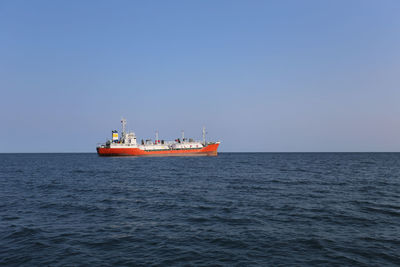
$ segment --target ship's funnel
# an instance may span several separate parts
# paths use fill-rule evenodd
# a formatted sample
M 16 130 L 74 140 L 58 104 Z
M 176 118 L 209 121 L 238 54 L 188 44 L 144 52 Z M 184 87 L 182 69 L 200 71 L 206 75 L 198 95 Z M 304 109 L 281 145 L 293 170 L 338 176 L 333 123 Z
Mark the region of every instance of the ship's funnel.
M 118 131 L 114 130 L 113 132 L 112 130 L 112 140 L 113 142 L 118 141 L 119 137 L 118 135 Z

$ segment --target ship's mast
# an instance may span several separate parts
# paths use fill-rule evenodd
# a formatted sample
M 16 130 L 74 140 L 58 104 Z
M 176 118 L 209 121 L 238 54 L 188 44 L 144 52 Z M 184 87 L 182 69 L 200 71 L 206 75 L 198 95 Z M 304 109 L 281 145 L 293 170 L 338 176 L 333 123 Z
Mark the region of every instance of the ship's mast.
M 155 143 L 157 143 L 159 138 L 159 134 L 158 130 L 156 130 L 155 135 Z
M 205 146 L 206 142 L 206 129 L 204 125 L 202 131 L 203 139 L 203 143 Z
M 184 130 L 182 130 L 182 143 L 184 139 Z
M 122 127 L 122 131 L 121 135 L 122 133 L 122 138 L 125 139 L 126 131 L 126 124 L 127 122 L 125 118 L 122 118 L 121 121 Z

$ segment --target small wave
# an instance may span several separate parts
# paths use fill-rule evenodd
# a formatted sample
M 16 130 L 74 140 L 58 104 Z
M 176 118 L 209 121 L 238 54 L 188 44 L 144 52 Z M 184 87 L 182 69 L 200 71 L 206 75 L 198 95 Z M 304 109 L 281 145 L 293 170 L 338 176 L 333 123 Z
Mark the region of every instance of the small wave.
M 363 207 L 367 206 L 368 207 L 374 207 L 386 209 L 391 209 L 400 210 L 400 205 L 396 205 L 391 203 L 377 203 L 369 201 L 365 201 L 355 200 L 350 203 L 353 203 L 358 206 Z
M 107 208 L 102 208 L 97 205 L 89 204 L 81 204 L 69 202 L 64 203 L 60 203 L 56 202 L 58 203 L 44 203 L 39 206 L 40 209 L 48 210 L 51 209 L 56 210 L 59 212 L 75 212 L 79 211 L 91 213 L 91 212 L 102 211 L 107 210 Z
M 210 210 L 213 210 L 214 208 L 213 207 L 205 206 L 197 206 L 196 208 L 200 210 L 208 210 L 206 211 Z
M 377 189 L 377 187 L 372 185 L 365 185 L 367 186 L 363 186 L 358 190 L 361 192 L 366 192 L 373 191 Z
M 400 247 L 400 240 L 398 239 L 388 239 L 382 238 L 366 237 L 361 237 L 360 239 L 368 242 L 375 243 L 377 242 L 384 243 L 392 244 Z
M 375 165 L 378 163 L 371 161 L 363 161 L 361 162 L 360 163 L 360 164 L 371 165 Z
M 255 222 L 256 222 L 256 220 L 251 218 L 237 218 L 227 217 L 217 216 L 213 216 L 210 218 L 217 222 L 227 223 L 236 225 L 251 224 Z
M 329 240 L 324 240 L 313 238 L 308 238 L 306 239 L 302 238 L 298 238 L 300 239 L 296 239 L 289 241 L 292 243 L 300 243 L 315 249 L 321 249 L 325 248 L 325 244 L 324 243 L 328 242 L 333 243 Z
M 210 219 L 203 217 L 189 217 L 187 220 L 187 221 L 192 222 L 198 223 L 202 223 L 210 221 Z
M 314 170 L 309 170 L 301 168 L 290 169 L 282 168 L 280 169 L 279 170 L 279 171 L 284 172 L 294 172 L 307 173 L 322 174 L 322 172 Z
M 363 209 L 368 212 L 380 213 L 381 214 L 389 215 L 393 216 L 398 217 L 400 216 L 400 211 L 391 210 L 387 209 L 385 209 L 374 207 L 364 207 Z
M 209 240 L 208 241 L 213 244 L 216 245 L 224 247 L 239 249 L 244 249 L 249 247 L 249 245 L 245 242 L 242 241 L 242 240 L 234 238 L 219 237 L 217 238 L 216 238 Z
M 12 239 L 16 239 L 26 237 L 30 237 L 42 233 L 40 232 L 44 232 L 42 230 L 38 228 L 23 227 L 19 229 L 15 231 L 14 231 L 4 238 Z
M 76 174 L 98 174 L 98 171 L 94 170 L 86 170 L 79 169 L 75 170 L 72 170 L 71 173 Z
M 4 221 L 11 221 L 20 219 L 20 217 L 16 216 L 5 216 L 1 219 Z

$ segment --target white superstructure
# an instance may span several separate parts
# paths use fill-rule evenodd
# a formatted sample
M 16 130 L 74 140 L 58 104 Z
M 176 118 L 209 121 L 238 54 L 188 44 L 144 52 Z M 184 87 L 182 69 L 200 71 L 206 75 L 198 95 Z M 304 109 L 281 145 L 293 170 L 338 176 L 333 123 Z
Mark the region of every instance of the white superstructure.
M 184 137 L 184 133 L 182 130 L 182 137 L 177 139 L 174 141 L 170 141 L 160 140 L 158 136 L 158 131 L 156 131 L 156 138 L 153 142 L 151 139 L 143 140 L 139 143 L 137 142 L 137 138 L 134 132 L 126 132 L 126 119 L 121 119 L 122 127 L 121 137 L 118 140 L 118 133 L 116 130 L 112 131 L 112 139 L 107 141 L 108 142 L 98 147 L 105 148 L 138 148 L 145 151 L 170 150 L 181 150 L 200 149 L 212 143 L 207 143 L 205 137 L 206 134 L 204 126 L 203 129 L 203 141 L 197 141 L 191 138 L 188 139 Z

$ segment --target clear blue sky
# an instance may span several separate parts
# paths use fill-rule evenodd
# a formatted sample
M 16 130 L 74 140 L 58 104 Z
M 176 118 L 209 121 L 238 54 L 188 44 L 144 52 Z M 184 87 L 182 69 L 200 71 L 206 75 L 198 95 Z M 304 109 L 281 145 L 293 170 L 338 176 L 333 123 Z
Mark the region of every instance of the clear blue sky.
M 400 151 L 400 1 L 394 0 L 276 1 L 20 1 L 0 1 L 0 152 L 94 152 L 96 144 L 108 138 L 112 129 L 120 127 L 120 117 L 125 116 L 128 120 L 128 128 L 134 130 L 140 139 L 154 136 L 154 131 L 158 128 L 161 138 L 175 139 L 183 128 L 187 136 L 201 138 L 201 126 L 207 126 L 210 139 L 222 139 L 221 151 Z

